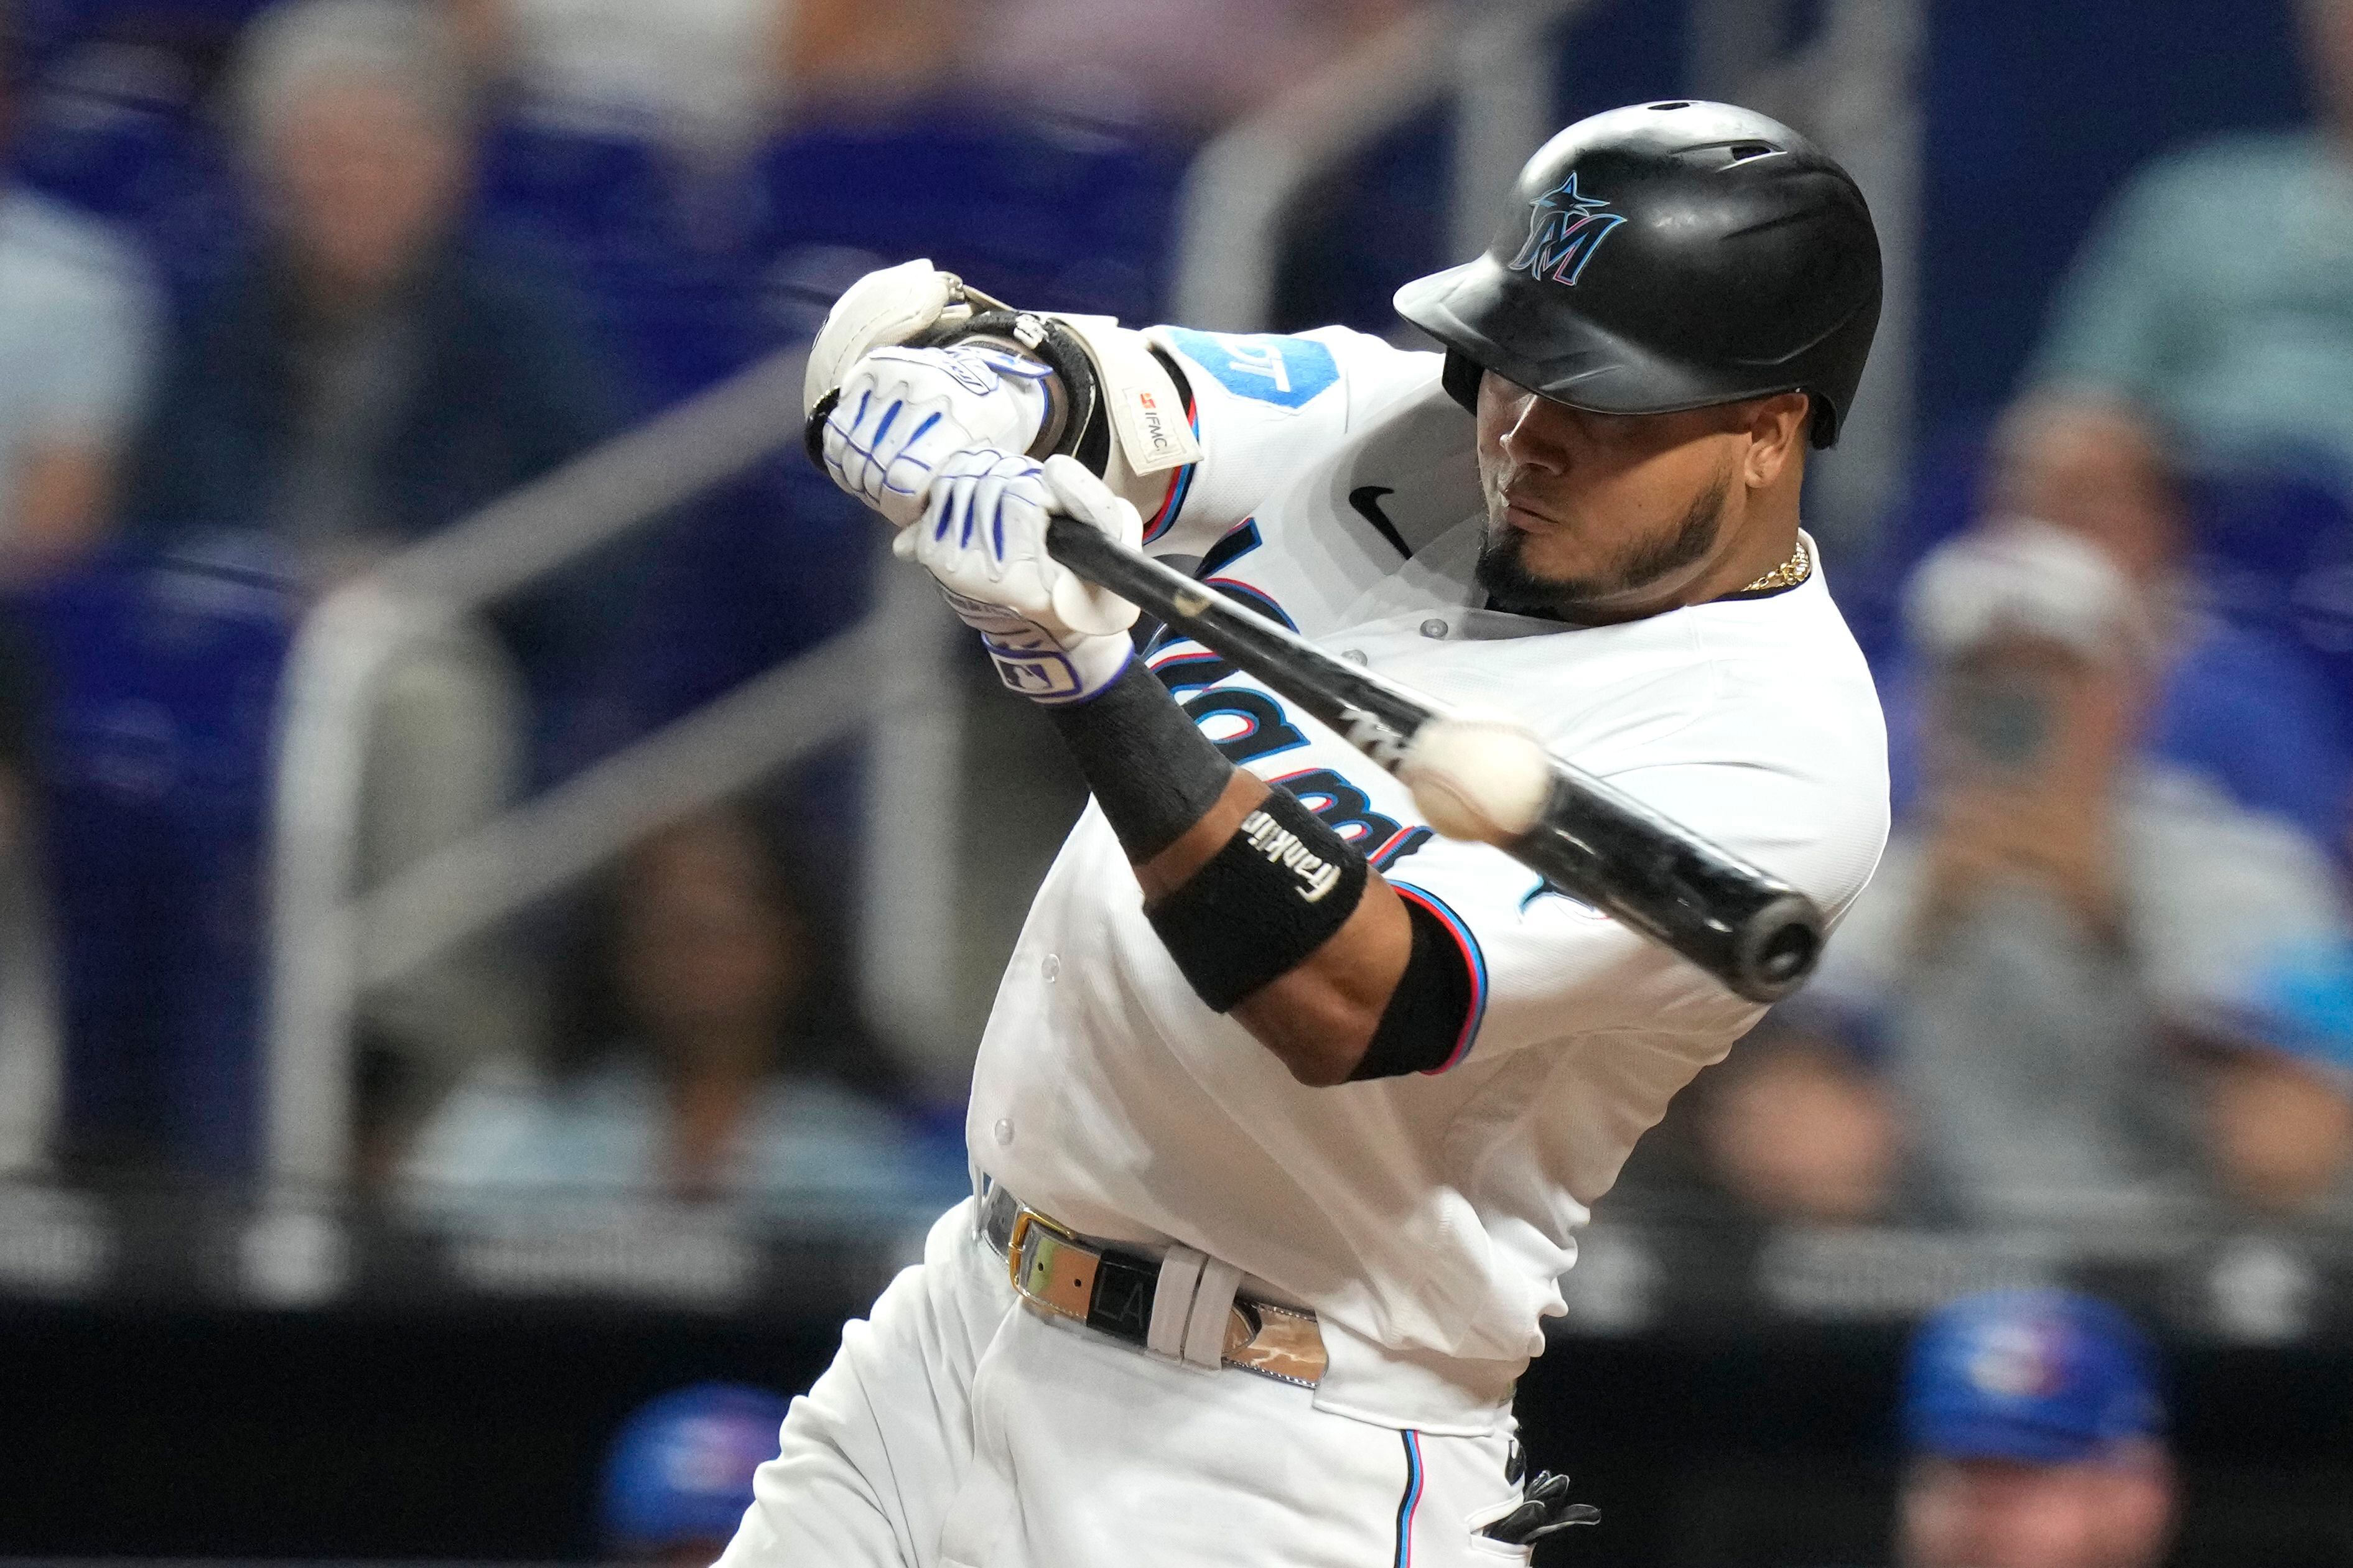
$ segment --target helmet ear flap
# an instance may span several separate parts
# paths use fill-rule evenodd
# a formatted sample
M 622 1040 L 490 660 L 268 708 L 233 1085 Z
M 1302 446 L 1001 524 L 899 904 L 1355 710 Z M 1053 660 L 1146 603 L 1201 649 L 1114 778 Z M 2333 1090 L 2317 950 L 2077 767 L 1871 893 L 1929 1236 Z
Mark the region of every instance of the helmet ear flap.
M 1484 368 L 1458 349 L 1450 347 L 1446 350 L 1441 375 L 1441 386 L 1450 397 L 1467 411 L 1475 416 Z
M 1841 430 L 1842 411 L 1812 387 L 1802 388 L 1809 399 L 1809 441 L 1814 448 L 1827 448 L 1835 446 Z

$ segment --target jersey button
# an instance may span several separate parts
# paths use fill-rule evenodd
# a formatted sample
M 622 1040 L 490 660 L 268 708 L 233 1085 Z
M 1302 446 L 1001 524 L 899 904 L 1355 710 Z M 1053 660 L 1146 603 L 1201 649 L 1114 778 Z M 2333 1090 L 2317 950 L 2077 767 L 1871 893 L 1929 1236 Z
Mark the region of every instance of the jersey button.
M 1424 637 L 1434 639 L 1442 639 L 1447 636 L 1450 628 L 1448 623 L 1443 618 L 1432 618 L 1424 621 L 1418 629 Z
M 1045 982 L 1050 984 L 1058 980 L 1061 967 L 1059 954 L 1048 953 L 1041 962 L 1040 972 Z
M 1353 648 L 1343 650 L 1341 657 L 1347 661 L 1361 666 L 1368 665 L 1369 661 L 1368 656 L 1364 650 Z
M 1015 1130 L 1012 1121 L 1008 1119 L 999 1119 L 995 1123 L 992 1131 L 995 1141 L 999 1146 L 1008 1146 L 1014 1141 Z

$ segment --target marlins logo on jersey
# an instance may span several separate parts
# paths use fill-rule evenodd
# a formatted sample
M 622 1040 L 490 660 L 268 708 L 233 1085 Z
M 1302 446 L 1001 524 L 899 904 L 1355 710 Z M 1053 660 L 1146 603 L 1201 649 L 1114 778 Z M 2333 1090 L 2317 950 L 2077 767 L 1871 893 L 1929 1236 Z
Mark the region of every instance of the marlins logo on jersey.
M 1608 201 L 1580 195 L 1577 175 L 1573 170 L 1560 185 L 1532 204 L 1529 236 L 1509 268 L 1528 273 L 1531 277 L 1573 286 L 1602 243 L 1625 219 L 1623 216 L 1606 211 Z

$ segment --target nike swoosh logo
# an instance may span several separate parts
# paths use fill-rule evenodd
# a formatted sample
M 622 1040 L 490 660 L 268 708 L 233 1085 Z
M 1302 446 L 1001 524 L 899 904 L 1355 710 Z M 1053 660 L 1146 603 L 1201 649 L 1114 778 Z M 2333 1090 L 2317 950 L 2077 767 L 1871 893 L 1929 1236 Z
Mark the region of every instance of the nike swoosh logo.
M 1409 558 L 1412 552 L 1379 505 L 1380 498 L 1395 493 L 1391 488 L 1367 485 L 1356 488 L 1348 494 L 1350 506 L 1369 523 L 1404 557 Z

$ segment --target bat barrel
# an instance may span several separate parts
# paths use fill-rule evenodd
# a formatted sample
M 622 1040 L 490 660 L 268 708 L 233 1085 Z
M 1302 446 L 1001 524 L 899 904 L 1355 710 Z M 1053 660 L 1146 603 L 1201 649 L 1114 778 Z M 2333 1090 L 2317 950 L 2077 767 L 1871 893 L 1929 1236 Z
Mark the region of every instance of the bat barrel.
M 1538 825 L 1507 848 L 1565 893 L 1617 917 L 1710 972 L 1744 998 L 1770 1003 L 1794 991 L 1810 974 L 1824 939 L 1820 910 L 1804 893 L 1689 834 L 1596 780 L 1561 776 Z

